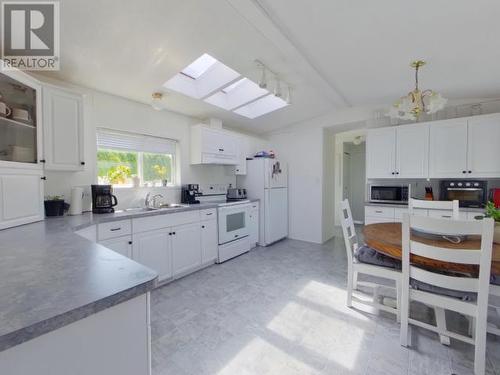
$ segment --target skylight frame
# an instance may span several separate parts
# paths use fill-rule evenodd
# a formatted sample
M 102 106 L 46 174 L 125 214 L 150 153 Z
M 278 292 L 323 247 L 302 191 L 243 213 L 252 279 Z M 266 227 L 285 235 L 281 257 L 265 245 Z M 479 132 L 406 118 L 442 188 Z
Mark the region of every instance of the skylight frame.
M 206 53 L 202 55 L 182 70 L 181 70 L 180 74 L 182 74 L 194 80 L 197 80 L 213 67 L 218 61 L 217 59 Z
M 268 114 L 291 105 L 281 98 L 276 96 L 272 94 L 269 94 L 235 109 L 232 112 L 249 119 L 254 119 Z

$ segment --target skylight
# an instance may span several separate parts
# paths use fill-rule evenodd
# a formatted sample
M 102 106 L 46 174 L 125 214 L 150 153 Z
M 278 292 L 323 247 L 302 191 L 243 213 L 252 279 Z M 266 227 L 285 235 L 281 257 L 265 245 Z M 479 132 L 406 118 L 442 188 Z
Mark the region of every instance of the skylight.
M 184 69 L 181 72 L 185 75 L 193 79 L 197 79 L 207 71 L 211 67 L 218 61 L 211 56 L 205 53 Z
M 205 53 L 163 84 L 163 88 L 178 92 L 193 98 L 202 100 L 223 109 L 251 119 L 284 107 L 288 105 L 285 101 L 273 95 L 266 89 L 261 87 L 256 83 L 230 68 L 210 55 Z

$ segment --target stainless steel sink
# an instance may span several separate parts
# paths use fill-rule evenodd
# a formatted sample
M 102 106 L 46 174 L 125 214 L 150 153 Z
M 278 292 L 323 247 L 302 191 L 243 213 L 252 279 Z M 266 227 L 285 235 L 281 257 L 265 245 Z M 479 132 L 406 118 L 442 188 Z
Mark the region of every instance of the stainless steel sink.
M 188 205 L 182 204 L 170 203 L 172 204 L 162 204 L 157 208 L 162 209 L 179 208 L 188 207 Z
M 179 208 L 188 207 L 188 205 L 182 204 L 171 203 L 167 204 L 162 204 L 156 207 L 135 207 L 127 208 L 116 212 L 145 212 L 161 210 L 165 210 Z

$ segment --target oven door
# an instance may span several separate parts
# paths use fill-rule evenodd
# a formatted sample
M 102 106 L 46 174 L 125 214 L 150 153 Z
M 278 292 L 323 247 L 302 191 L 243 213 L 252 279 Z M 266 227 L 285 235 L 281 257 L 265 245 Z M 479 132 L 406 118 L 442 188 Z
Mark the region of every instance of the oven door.
M 219 207 L 218 211 L 219 243 L 221 245 L 245 237 L 249 235 L 249 209 L 250 205 L 234 205 L 236 206 Z
M 485 189 L 478 187 L 462 188 L 464 187 L 447 187 L 445 190 L 445 195 L 444 200 L 459 200 L 459 207 L 468 207 L 481 208 L 485 205 L 486 193 Z

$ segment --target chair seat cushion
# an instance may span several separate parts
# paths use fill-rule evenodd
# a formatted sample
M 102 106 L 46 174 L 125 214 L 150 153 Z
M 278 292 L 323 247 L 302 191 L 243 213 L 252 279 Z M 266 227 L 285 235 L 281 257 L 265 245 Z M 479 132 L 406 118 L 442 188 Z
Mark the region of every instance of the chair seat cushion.
M 475 301 L 477 298 L 477 293 L 459 291 L 451 289 L 444 288 L 433 285 L 414 279 L 410 279 L 410 285 L 412 289 L 419 290 L 426 292 L 432 293 L 449 297 L 461 299 L 463 301 Z
M 355 254 L 355 258 L 361 263 L 364 263 L 384 267 L 395 269 L 401 269 L 401 261 L 385 255 L 378 252 L 376 250 L 365 245 L 361 246 L 363 247 L 358 248 Z
M 491 284 L 496 285 L 500 285 L 500 276 L 492 275 L 491 274 L 490 282 Z

